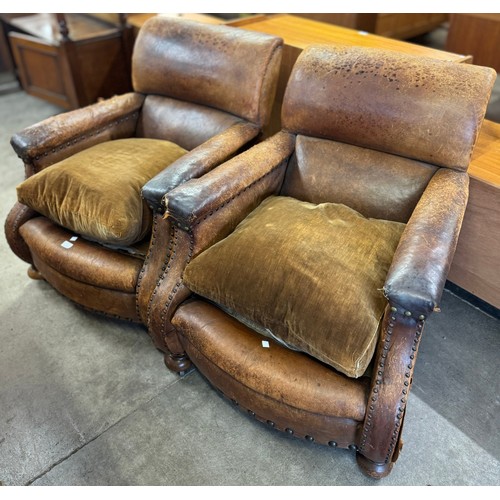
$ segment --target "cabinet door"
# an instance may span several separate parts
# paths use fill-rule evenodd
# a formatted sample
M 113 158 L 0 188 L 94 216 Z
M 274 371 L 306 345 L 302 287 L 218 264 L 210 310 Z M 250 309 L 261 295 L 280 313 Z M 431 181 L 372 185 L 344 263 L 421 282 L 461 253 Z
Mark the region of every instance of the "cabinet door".
M 43 40 L 19 33 L 11 32 L 9 38 L 22 86 L 27 93 L 46 100 L 67 109 L 75 107 L 77 101 L 73 84 L 72 77 L 63 49 L 58 45 L 49 41 Z

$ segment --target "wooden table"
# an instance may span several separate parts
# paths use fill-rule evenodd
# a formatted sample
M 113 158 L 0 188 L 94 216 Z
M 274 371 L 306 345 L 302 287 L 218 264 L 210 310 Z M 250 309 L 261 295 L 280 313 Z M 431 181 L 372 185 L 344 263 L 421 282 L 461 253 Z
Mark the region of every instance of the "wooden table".
M 469 170 L 470 176 L 470 197 L 459 240 L 456 253 L 449 276 L 450 281 L 495 307 L 500 309 L 500 125 L 486 120 L 481 130 Z M 471 57 L 437 50 L 331 25 L 289 15 L 276 15 L 245 23 L 240 20 L 239 24 L 242 28 L 281 36 L 285 42 L 282 67 L 271 123 L 266 135 L 274 133 L 280 129 L 280 111 L 284 92 L 292 67 L 301 51 L 308 45 L 315 43 L 357 45 L 387 49 L 461 63 L 471 63 Z

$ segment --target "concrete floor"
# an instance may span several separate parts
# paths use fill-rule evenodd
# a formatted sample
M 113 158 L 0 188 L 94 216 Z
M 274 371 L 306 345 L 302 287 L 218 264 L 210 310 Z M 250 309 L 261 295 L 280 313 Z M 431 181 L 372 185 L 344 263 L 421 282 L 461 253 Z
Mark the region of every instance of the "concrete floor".
M 498 374 L 498 354 L 500 350 L 500 322 L 446 291 L 444 295 L 441 314 L 436 314 L 426 323 L 405 422 L 403 451 L 391 475 L 378 483 L 362 475 L 356 466 L 354 454 L 346 450 L 334 450 L 285 436 L 251 419 L 217 394 L 196 371 L 182 378 L 166 371 L 161 354 L 154 349 L 143 327 L 82 312 L 44 282 L 27 279 L 27 265 L 13 255 L 1 234 L 0 239 L 0 427 L 0 481 L 5 485 L 300 485 L 351 486 L 500 485 L 500 378 Z M 60 110 L 40 100 L 18 92 L 0 96 L 0 148 L 1 154 L 0 217 L 3 221 L 15 200 L 15 187 L 23 178 L 22 166 L 8 144 L 11 134 Z

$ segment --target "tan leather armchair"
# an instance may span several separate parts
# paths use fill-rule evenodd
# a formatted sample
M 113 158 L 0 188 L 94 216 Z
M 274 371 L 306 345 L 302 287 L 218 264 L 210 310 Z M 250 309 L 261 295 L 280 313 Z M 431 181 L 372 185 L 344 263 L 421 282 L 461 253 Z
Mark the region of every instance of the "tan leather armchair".
M 307 48 L 298 59 L 287 86 L 282 111 L 282 131 L 206 174 L 168 192 L 166 214 L 174 232 L 169 301 L 163 305 L 161 328 L 172 359 L 185 369 L 193 363 L 216 388 L 252 417 L 296 437 L 329 446 L 356 450 L 359 467 L 375 479 L 389 474 L 401 448 L 401 432 L 421 335 L 426 319 L 437 309 L 453 255 L 468 197 L 468 165 L 496 74 L 489 68 L 443 62 L 374 49 L 316 46 Z
M 7 239 L 14 253 L 31 265 L 29 276 L 46 280 L 59 292 L 86 309 L 148 325 L 159 321 L 154 314 L 156 304 L 168 300 L 163 293 L 163 274 L 170 265 L 167 253 L 173 234 L 169 221 L 163 219 L 163 197 L 168 191 L 189 179 L 199 177 L 257 140 L 270 115 L 281 60 L 282 42 L 280 38 L 224 26 L 217 26 L 169 17 L 156 16 L 144 24 L 135 43 L 132 65 L 133 92 L 111 98 L 86 107 L 49 118 L 14 135 L 10 143 L 24 162 L 27 180 L 18 188 L 18 202 L 8 216 L 5 225 Z M 163 348 L 165 342 L 159 337 L 153 339 L 157 347 Z M 126 238 L 120 230 L 124 223 L 126 227 Z

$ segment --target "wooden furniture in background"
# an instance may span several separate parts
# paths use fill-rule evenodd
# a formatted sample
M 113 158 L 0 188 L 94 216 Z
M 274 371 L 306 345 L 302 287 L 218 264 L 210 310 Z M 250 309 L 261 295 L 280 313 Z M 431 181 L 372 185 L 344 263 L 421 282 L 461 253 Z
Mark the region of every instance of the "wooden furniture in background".
M 134 14 L 129 14 L 127 17 L 127 21 L 129 25 L 133 27 L 135 37 L 144 23 L 150 18 L 158 15 L 176 17 L 180 17 L 210 24 L 225 24 L 224 20 L 215 16 L 207 14 L 193 13 L 176 13 L 168 14 L 146 13 L 138 13 Z
M 470 178 L 469 201 L 455 255 L 448 278 L 453 283 L 457 285 L 495 307 L 500 309 L 500 267 L 499 263 L 500 255 L 500 124 L 485 120 L 482 127 L 472 158 L 469 170 Z
M 299 55 L 306 46 L 317 43 L 374 47 L 457 62 L 471 62 L 471 58 L 388 38 L 334 25 L 287 14 L 275 15 L 244 19 L 240 19 L 235 22 L 229 22 L 228 25 L 236 25 L 244 29 L 266 33 L 282 37 L 285 43 L 283 54 L 283 58 L 276 96 L 270 124 L 266 131 L 266 136 L 270 136 L 281 129 L 281 109 L 284 92 L 293 66 Z
M 367 31 L 371 33 L 386 37 L 400 39 L 407 39 L 424 34 L 436 28 L 448 20 L 448 14 L 434 13 L 359 13 L 355 14 L 347 13 L 324 13 L 302 14 L 295 14 L 295 15 L 313 20 L 330 23 L 335 25 Z
M 23 89 L 28 93 L 46 100 L 66 109 L 73 109 L 96 102 L 100 98 L 105 98 L 131 90 L 130 67 L 133 39 L 132 28 L 126 25 L 124 18 L 118 14 L 113 15 L 117 22 L 111 22 L 100 15 L 74 14 L 48 14 L 41 13 L 28 16 L 16 17 L 9 20 L 9 39 L 17 70 Z
M 500 253 L 500 125 L 489 121 L 485 120 L 478 141 L 469 170 L 470 176 L 470 199 L 457 249 L 449 277 L 450 281 L 495 307 L 500 308 L 500 268 L 498 264 Z M 271 124 L 265 135 L 270 136 L 281 129 L 280 111 L 285 87 L 294 63 L 301 52 L 308 44 L 320 43 L 369 46 L 401 51 L 406 53 L 454 61 L 458 63 L 471 63 L 471 57 L 451 53 L 374 35 L 366 35 L 353 30 L 314 21 L 290 15 L 277 15 L 246 23 L 243 28 L 281 36 L 285 41 L 283 59 Z
M 500 72 L 500 14 L 451 14 L 450 19 L 450 23 L 446 45 L 446 49 L 458 53 L 472 55 L 475 64 L 492 67 L 498 72 Z

